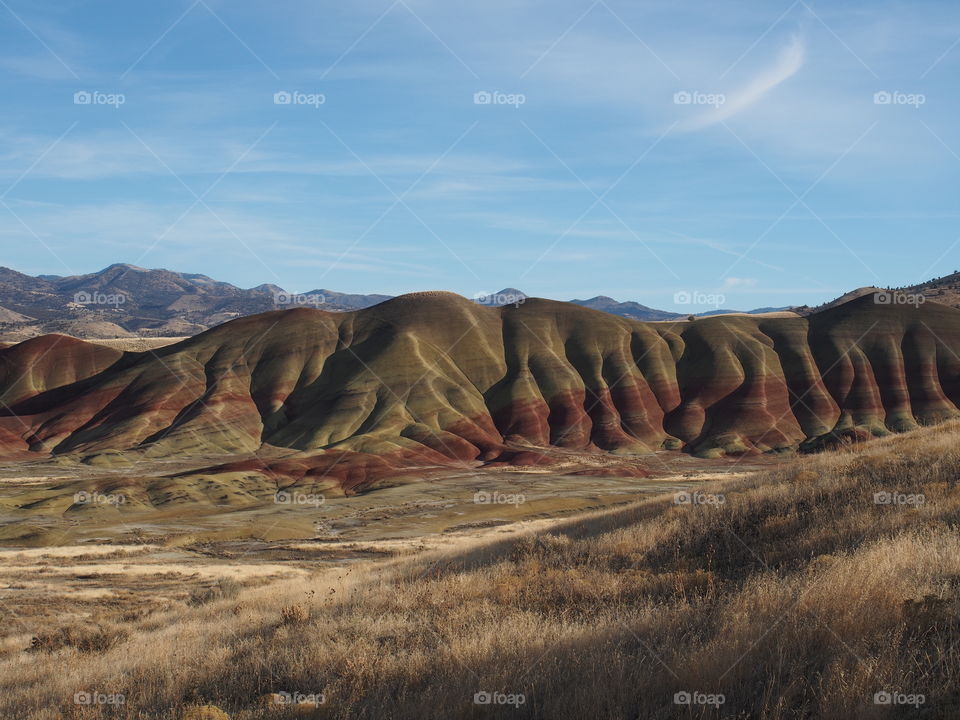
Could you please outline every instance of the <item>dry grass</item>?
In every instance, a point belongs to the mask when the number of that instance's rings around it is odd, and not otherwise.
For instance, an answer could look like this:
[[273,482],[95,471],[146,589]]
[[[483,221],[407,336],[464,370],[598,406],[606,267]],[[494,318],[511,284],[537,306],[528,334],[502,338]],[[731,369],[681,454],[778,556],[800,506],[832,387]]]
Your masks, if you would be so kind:
[[236,598],[240,593],[242,586],[238,581],[232,578],[219,578],[211,584],[194,590],[190,592],[188,602],[192,605],[201,605],[220,600]]
[[[185,604],[132,621],[107,647],[83,650],[71,644],[7,658],[0,664],[0,717],[34,720],[61,718],[184,718],[188,707],[217,706],[235,720],[282,717],[347,718],[765,718],[960,718],[960,491],[960,424],[954,423],[827,455],[805,458],[784,468],[702,488],[723,504],[678,504],[666,496],[561,522],[549,533],[480,544],[433,558],[371,563],[347,577],[329,573],[274,584],[192,607]],[[874,703],[874,694],[883,691],[925,696],[919,708]],[[677,692],[724,695],[722,706],[673,704]],[[78,691],[125,697],[125,703],[77,706],[72,699]],[[474,704],[474,694],[485,691],[524,697],[521,705]],[[876,504],[875,493],[894,493],[923,504]],[[262,701],[272,693],[291,702]]]

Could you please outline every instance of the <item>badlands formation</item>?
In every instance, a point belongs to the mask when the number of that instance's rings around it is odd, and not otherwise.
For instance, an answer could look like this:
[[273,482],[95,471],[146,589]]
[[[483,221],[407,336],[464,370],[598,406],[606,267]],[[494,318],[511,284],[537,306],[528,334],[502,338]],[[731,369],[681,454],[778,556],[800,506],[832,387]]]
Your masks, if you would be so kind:
[[0,349],[0,453],[8,459],[54,457],[105,466],[142,459],[236,454],[244,457],[202,469],[208,475],[268,476],[290,485],[311,480],[351,493],[410,468],[450,465],[499,467],[549,464],[557,452],[574,451],[640,457],[663,449],[712,458],[814,449],[937,423],[960,414],[960,310],[930,302],[921,305],[877,304],[872,295],[805,317],[728,316],[677,322],[643,323],[564,303],[532,298],[518,306],[484,307],[451,293],[427,292],[402,296],[353,313],[301,308],[239,318],[181,342],[148,352],[128,352],[60,335],[43,336]]

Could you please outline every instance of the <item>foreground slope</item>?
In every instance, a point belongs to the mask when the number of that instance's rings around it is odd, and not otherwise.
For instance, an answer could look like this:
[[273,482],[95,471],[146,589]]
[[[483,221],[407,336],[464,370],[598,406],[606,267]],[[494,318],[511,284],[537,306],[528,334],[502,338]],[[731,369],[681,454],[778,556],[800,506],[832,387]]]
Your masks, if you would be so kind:
[[[754,720],[948,718],[960,717],[960,666],[955,659],[960,635],[960,497],[956,485],[960,428],[955,422],[838,452],[808,456],[769,472],[702,488],[701,502],[679,503],[669,494],[619,509],[565,520],[536,535],[510,533],[435,555],[342,568],[227,594],[213,584],[204,606],[188,596],[136,614],[106,605],[86,623],[58,616],[23,626],[19,642],[0,647],[0,716],[28,720],[71,718],[129,720],[228,717],[187,708],[215,705],[237,720],[280,718],[424,718],[599,719],[750,718]],[[122,703],[75,708],[77,692],[124,698]],[[276,702],[292,695],[309,701],[297,707]]]
[[[409,294],[357,312],[331,313],[306,307],[240,318],[182,342],[148,353],[124,353],[59,336],[46,336],[0,350],[0,446],[5,454],[65,454],[93,461],[117,452],[152,456],[258,452],[279,447],[295,453],[270,469],[289,476],[324,475],[354,487],[401,465],[453,462],[539,463],[537,448],[549,447],[628,454],[675,448],[709,456],[789,450],[905,430],[957,416],[960,396],[960,311],[931,303],[919,307],[878,305],[869,296],[808,318],[719,317],[679,323],[643,323],[553,301],[530,299],[518,307],[483,307],[455,295],[440,292]],[[263,469],[258,461],[228,468],[242,472]]]

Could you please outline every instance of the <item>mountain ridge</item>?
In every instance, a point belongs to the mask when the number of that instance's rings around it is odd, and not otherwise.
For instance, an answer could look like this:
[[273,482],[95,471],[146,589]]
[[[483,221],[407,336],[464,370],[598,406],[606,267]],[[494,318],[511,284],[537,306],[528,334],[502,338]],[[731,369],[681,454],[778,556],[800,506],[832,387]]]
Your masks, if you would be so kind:
[[[73,276],[44,275],[32,276],[0,266],[0,318],[0,339],[17,341],[48,333],[63,333],[85,338],[111,338],[189,336],[235,318],[277,309],[301,306],[322,307],[331,311],[350,311],[372,306],[390,299],[391,295],[347,293],[321,288],[302,293],[291,292],[275,284],[265,283],[246,289],[197,273],[145,268],[127,263],[114,263],[99,271]],[[659,310],[631,301],[619,302],[604,295],[585,300],[574,299],[568,302],[636,320],[667,320],[681,318],[684,314]],[[474,301],[491,306],[524,302],[531,296],[516,288],[504,288],[498,292],[479,294]]]
[[[99,271],[75,276],[40,275],[31,276],[0,266],[0,339],[13,342],[48,333],[60,333],[89,338],[179,337],[189,336],[238,317],[298,306],[318,307],[337,312],[363,309],[392,299],[391,295],[346,293],[322,288],[296,294],[269,282],[245,289],[201,274],[146,268],[126,263],[115,263]],[[745,311],[719,309],[692,314],[660,310],[632,301],[621,302],[605,295],[566,301],[572,304],[639,321],[664,321],[718,315],[790,312],[800,315],[809,315],[884,289],[864,286],[817,307],[768,307]],[[960,308],[960,272],[913,286],[885,291],[916,295]],[[531,297],[517,288],[507,287],[495,293],[480,293],[472,300],[488,306],[519,304]]]

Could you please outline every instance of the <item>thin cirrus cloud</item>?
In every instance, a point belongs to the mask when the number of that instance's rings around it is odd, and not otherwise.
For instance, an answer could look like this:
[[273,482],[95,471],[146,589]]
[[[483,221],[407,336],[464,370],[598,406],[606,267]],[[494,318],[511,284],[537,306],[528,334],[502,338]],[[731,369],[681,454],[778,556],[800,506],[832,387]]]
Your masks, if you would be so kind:
[[773,65],[753,77],[747,84],[726,96],[723,103],[714,108],[678,125],[678,129],[690,131],[703,129],[726,120],[754,105],[772,90],[793,76],[803,67],[806,57],[806,45],[801,35],[794,35],[788,44],[781,48]]
[[726,289],[731,289],[748,288],[756,286],[758,282],[756,278],[727,277],[724,282],[723,287]]

